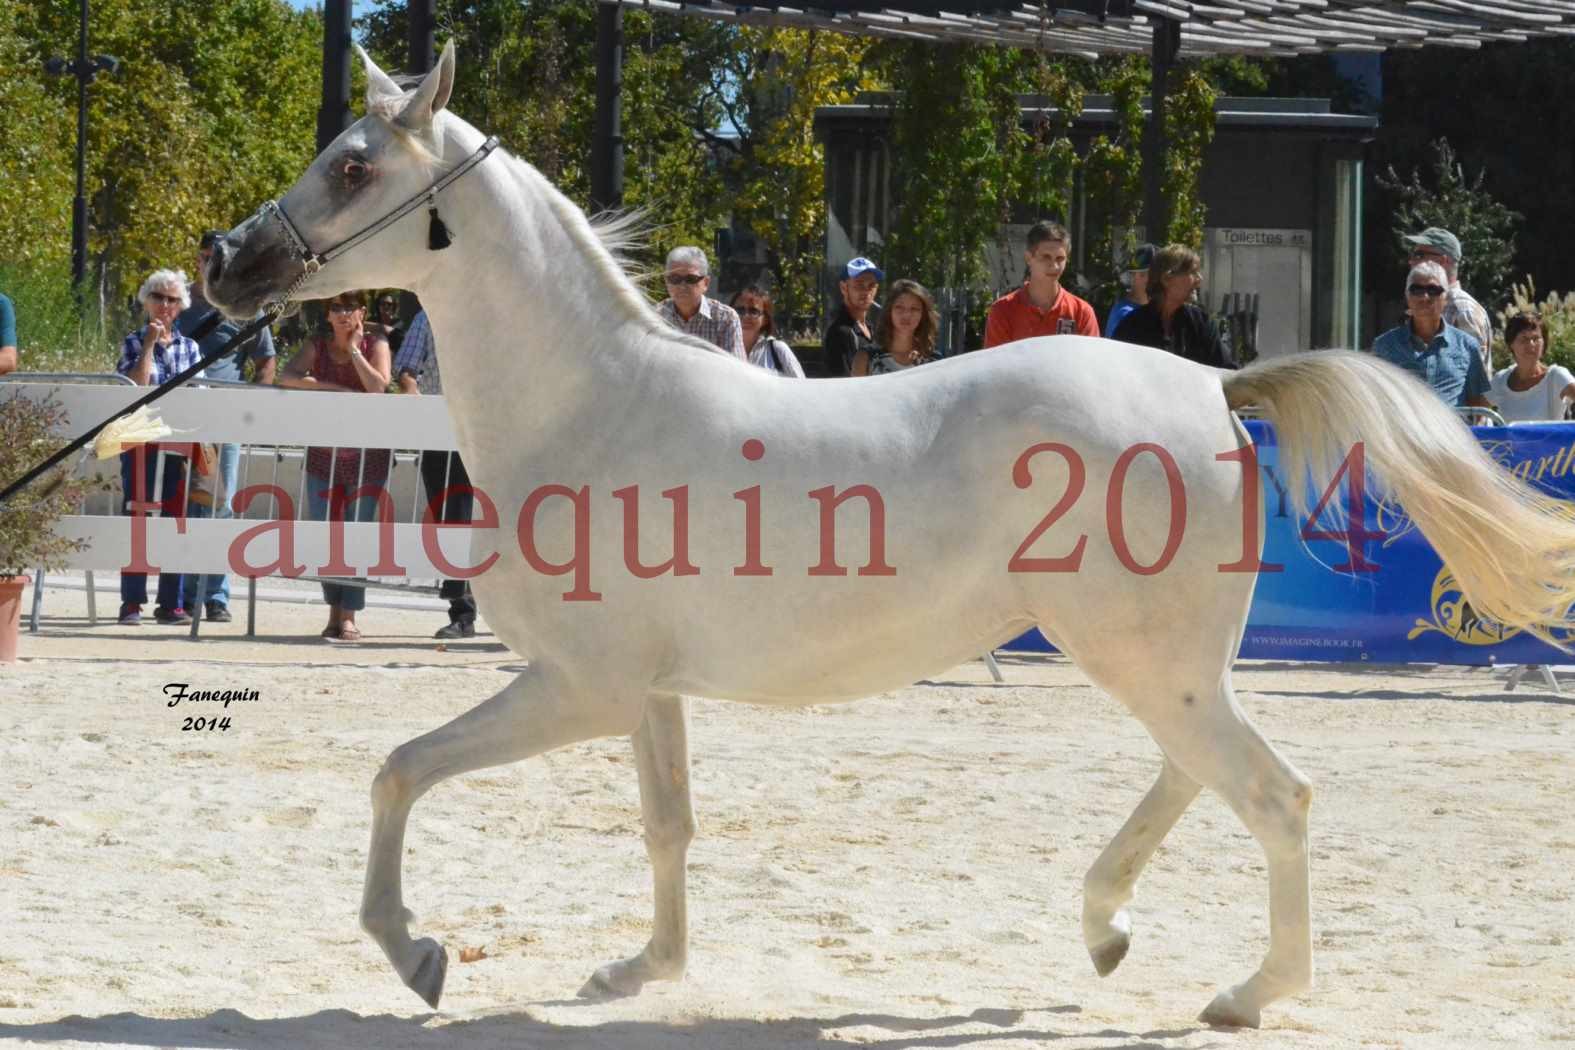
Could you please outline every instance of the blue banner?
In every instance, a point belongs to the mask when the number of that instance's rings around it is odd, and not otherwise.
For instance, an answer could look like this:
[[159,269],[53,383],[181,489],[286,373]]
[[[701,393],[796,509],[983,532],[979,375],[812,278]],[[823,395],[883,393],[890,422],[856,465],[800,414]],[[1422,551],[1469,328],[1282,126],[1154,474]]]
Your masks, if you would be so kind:
[[[1259,573],[1240,656],[1247,658],[1309,661],[1460,664],[1567,663],[1571,657],[1523,632],[1496,623],[1473,611],[1432,548],[1397,507],[1380,508],[1368,495],[1362,522],[1340,526],[1362,534],[1353,538],[1302,540],[1307,521],[1296,517],[1278,468],[1277,442],[1272,427],[1258,421],[1246,422],[1257,448],[1266,518],[1263,563],[1284,565],[1283,571]],[[1556,498],[1575,502],[1575,423],[1473,428],[1491,456],[1518,476]],[[1004,647],[1022,651],[1052,651],[1037,631],[1032,631]],[[1350,486],[1344,477],[1331,497],[1343,508]],[[1316,507],[1319,494],[1314,493],[1307,506]]]

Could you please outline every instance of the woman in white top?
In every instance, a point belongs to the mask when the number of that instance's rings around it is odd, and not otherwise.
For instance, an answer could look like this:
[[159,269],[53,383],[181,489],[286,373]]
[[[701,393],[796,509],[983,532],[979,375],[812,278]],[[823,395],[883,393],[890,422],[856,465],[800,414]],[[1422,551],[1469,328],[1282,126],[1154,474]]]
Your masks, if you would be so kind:
[[1548,366],[1542,359],[1548,345],[1547,325],[1538,315],[1518,314],[1508,320],[1505,330],[1506,343],[1515,361],[1514,366],[1499,371],[1492,379],[1490,396],[1507,422],[1554,421],[1564,419],[1566,404],[1575,397],[1575,375],[1561,365]]
[[748,350],[748,359],[751,364],[782,376],[797,378],[806,378],[803,369],[790,347],[783,341],[774,337],[773,304],[769,292],[757,285],[749,285],[735,294],[729,304],[739,316],[743,344]]
[[[934,360],[939,324],[933,297],[920,283],[903,278],[891,284],[887,306],[880,318],[875,335],[880,351],[867,365],[867,374],[874,375],[900,371]],[[853,375],[866,374],[860,368],[860,355],[855,355]]]

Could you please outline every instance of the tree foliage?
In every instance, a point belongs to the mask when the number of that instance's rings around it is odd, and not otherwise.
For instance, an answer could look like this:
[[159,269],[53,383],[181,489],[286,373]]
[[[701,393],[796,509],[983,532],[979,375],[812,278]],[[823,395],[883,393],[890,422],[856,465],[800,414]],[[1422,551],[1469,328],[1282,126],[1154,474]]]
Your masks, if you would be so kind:
[[814,111],[821,106],[850,103],[858,92],[877,83],[863,63],[870,46],[867,39],[817,31],[741,27],[721,66],[713,72],[712,89],[733,134],[717,138],[724,159],[723,172],[732,191],[733,220],[751,230],[764,244],[778,310],[787,317],[813,311],[817,277],[823,261],[822,237],[826,220],[823,147],[814,134]]
[[1485,188],[1485,169],[1470,177],[1445,138],[1434,141],[1432,167],[1425,177],[1419,169],[1413,169],[1407,178],[1400,177],[1392,166],[1376,178],[1379,186],[1391,201],[1394,266],[1403,271],[1409,246],[1401,239],[1433,225],[1449,230],[1461,240],[1462,256],[1457,275],[1462,285],[1492,310],[1506,298],[1516,248],[1515,239],[1521,216],[1496,200]]
[[[95,0],[90,10],[89,53],[115,55],[123,63],[118,76],[100,75],[89,87],[87,166],[89,276],[112,315],[150,270],[161,266],[189,267],[201,229],[228,226],[289,186],[313,155],[313,120],[320,93],[321,20],[316,12],[297,12],[281,0],[212,0],[197,19],[177,0]],[[6,33],[0,33],[0,94],[13,138],[7,178],[0,181],[0,234],[16,247],[9,265],[48,274],[70,255],[77,84],[74,77],[45,77],[41,60],[52,55],[75,57],[79,6],[64,0],[5,0]],[[15,160],[19,178],[9,175]]]

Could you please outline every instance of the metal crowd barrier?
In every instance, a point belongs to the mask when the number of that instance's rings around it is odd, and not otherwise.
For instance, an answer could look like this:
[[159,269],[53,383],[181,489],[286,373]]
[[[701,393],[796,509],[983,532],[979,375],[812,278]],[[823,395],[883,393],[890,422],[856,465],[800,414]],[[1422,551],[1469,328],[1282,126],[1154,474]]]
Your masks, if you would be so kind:
[[[313,446],[346,448],[345,434],[353,434],[366,444],[360,451],[385,450],[391,455],[387,487],[394,512],[392,557],[408,571],[395,582],[361,574],[331,579],[364,586],[410,591],[435,585],[441,576],[422,546],[420,521],[427,502],[418,469],[420,450],[451,452],[455,445],[444,398],[286,390],[240,383],[213,382],[172,392],[158,404],[157,412],[183,445],[194,442],[237,445],[237,490],[257,484],[274,485],[290,499],[295,543],[301,564],[325,566],[330,524],[308,517],[306,449]],[[231,571],[227,556],[231,542],[260,520],[277,520],[282,509],[271,495],[258,495],[238,516],[227,512],[234,493],[214,493],[215,516],[198,518],[162,514],[145,518],[148,561],[162,568],[205,577]],[[61,534],[89,541],[89,549],[66,559],[66,567],[87,573],[89,623],[97,623],[94,570],[117,571],[131,561],[131,517],[121,515],[119,491],[112,498],[92,494],[59,526]],[[120,375],[32,374],[3,377],[24,396],[60,401],[70,420],[64,430],[74,433],[133,402],[143,391]],[[342,528],[346,562],[365,569],[379,563],[380,526],[376,522],[358,522],[352,517]],[[181,494],[190,509],[190,461],[163,453],[155,458],[151,492],[163,493],[164,471],[178,464],[187,472]],[[470,535],[444,541],[439,530],[443,555],[458,564],[466,560]],[[119,478],[118,462],[83,459],[77,469]],[[199,580],[190,636],[199,637],[207,579]],[[247,634],[255,634],[256,577],[248,576]],[[45,574],[37,571],[30,628],[37,632]],[[364,481],[366,458],[363,454],[356,488]]]

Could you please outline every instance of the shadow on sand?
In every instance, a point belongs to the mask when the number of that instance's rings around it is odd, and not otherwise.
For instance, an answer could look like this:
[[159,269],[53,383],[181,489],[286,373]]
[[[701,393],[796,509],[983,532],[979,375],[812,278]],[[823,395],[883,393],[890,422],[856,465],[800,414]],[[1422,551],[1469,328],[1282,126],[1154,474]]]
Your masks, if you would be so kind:
[[[1199,1027],[1136,1033],[1112,1029],[1055,1031],[1030,1021],[1033,1014],[1077,1015],[1081,1008],[1066,1004],[1033,1010],[979,1009],[965,1015],[919,1018],[873,1013],[821,1018],[746,1019],[702,1018],[691,1024],[650,1021],[615,1021],[589,1025],[551,1024],[520,1010],[447,1021],[432,1013],[403,1017],[390,1014],[362,1015],[345,1010],[328,1010],[296,1017],[254,1019],[229,1008],[196,1018],[157,1018],[127,1012],[94,1017],[71,1016],[37,1024],[0,1024],[0,1041],[81,1043],[141,1047],[177,1047],[213,1050],[292,1050],[299,1048],[407,1050],[462,1046],[472,1048],[638,1048],[642,1050],[702,1047],[781,1050],[846,1044],[840,1029],[861,1028],[859,1043],[888,1050],[963,1047],[1009,1041],[1031,1045],[1072,1039],[1107,1050],[1165,1050],[1167,1042],[1200,1032]],[[535,1004],[560,1008],[583,1004],[583,999]],[[1194,1047],[1225,1046],[1225,1042],[1208,1042]]]

